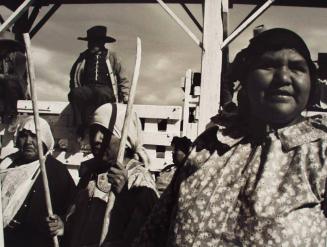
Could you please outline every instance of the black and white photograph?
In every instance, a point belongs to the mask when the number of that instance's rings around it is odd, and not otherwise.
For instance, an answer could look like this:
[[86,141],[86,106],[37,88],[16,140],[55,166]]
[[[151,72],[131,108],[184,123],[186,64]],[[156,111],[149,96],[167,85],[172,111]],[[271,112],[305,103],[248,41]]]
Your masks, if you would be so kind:
[[327,247],[327,1],[323,0],[0,0],[0,247],[267,247]]

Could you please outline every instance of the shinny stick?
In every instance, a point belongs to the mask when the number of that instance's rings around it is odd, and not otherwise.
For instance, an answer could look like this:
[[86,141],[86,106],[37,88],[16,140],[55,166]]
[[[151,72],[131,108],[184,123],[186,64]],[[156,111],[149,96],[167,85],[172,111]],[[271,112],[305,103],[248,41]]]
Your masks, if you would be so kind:
[[4,234],[3,221],[2,206],[2,193],[1,186],[2,188],[1,178],[0,181],[0,229],[1,227],[0,234],[0,246],[4,246]]
[[[134,69],[133,78],[131,85],[126,111],[122,133],[117,158],[117,162],[123,163],[128,131],[132,118],[133,111],[133,106],[136,90],[140,70],[141,58],[141,40],[138,36],[137,41],[137,47],[136,60]],[[110,224],[111,211],[112,211],[115,201],[115,197],[114,193],[110,190],[106,209],[104,217],[100,241],[99,244],[100,247],[103,243],[109,230]]]
[[[38,155],[39,159],[42,178],[46,203],[47,211],[49,216],[53,215],[50,193],[48,182],[48,178],[46,173],[45,162],[45,158],[43,152],[42,142],[40,136],[41,128],[40,130],[39,115],[37,100],[37,96],[35,82],[35,72],[33,60],[31,52],[31,44],[30,37],[28,33],[23,34],[24,41],[26,48],[27,61],[28,67],[28,74],[30,83],[30,87],[32,100],[34,119],[36,131],[37,144],[38,150]],[[59,247],[59,244],[57,236],[54,236],[53,239],[54,247]]]

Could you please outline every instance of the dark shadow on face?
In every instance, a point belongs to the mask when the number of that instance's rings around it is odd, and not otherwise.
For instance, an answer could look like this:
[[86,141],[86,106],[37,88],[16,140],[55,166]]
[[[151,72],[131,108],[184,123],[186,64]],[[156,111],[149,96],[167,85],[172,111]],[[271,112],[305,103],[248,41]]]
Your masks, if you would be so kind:
[[89,41],[88,42],[88,49],[92,52],[96,52],[104,48],[105,46],[105,41],[99,40],[91,40]]
[[[107,140],[104,138],[108,138],[110,139],[112,134],[105,128],[103,126],[96,124],[94,124],[90,126],[89,139],[90,144],[92,153],[96,159],[101,160],[103,159],[105,148],[106,145],[103,143]],[[111,140],[107,141],[110,142],[110,141]]]

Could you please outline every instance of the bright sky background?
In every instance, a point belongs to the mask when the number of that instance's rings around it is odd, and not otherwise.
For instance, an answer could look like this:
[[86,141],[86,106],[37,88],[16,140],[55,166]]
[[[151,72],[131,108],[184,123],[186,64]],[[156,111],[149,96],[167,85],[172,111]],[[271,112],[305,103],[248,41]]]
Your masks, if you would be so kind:
[[[181,89],[181,79],[189,68],[195,71],[200,71],[201,57],[200,49],[196,45],[170,17],[163,10],[158,4],[98,4],[96,5],[63,5],[32,40],[33,52],[36,70],[39,100],[67,101],[70,68],[80,52],[86,49],[86,42],[77,40],[77,37],[86,35],[86,30],[93,25],[104,25],[108,27],[108,34],[116,38],[118,42],[112,44],[108,47],[115,51],[121,59],[127,76],[131,80],[135,60],[136,44],[136,37],[139,36],[142,40],[142,64],[136,98],[136,103],[141,104],[172,105],[182,105],[183,93]],[[315,8],[272,7],[243,33],[239,38],[234,41],[230,47],[230,59],[234,57],[236,52],[245,47],[252,35],[252,28],[261,24],[265,24],[267,28],[284,27],[291,29],[299,33],[306,41],[312,53],[312,57],[316,60],[318,52],[327,52],[327,34],[325,27],[327,20],[326,10]],[[230,11],[230,33],[238,24],[251,10],[255,6],[235,5]],[[193,31],[201,40],[201,34],[180,5],[176,4],[168,5]],[[188,5],[201,24],[202,22],[202,5]],[[5,19],[12,13],[1,6],[0,13]],[[46,12],[49,7],[43,7],[40,14],[41,18]]]

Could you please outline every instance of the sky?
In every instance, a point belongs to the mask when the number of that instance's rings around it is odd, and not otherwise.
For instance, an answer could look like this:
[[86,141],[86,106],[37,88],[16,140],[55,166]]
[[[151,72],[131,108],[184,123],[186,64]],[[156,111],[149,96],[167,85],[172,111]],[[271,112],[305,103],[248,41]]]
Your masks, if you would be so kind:
[[[183,92],[181,88],[181,80],[188,68],[199,73],[201,69],[201,50],[168,15],[158,4],[90,4],[88,5],[63,5],[32,40],[32,50],[35,63],[38,94],[38,100],[66,101],[69,88],[69,73],[72,65],[80,53],[86,49],[86,42],[80,41],[76,37],[84,37],[88,28],[95,25],[105,25],[108,29],[108,35],[115,37],[117,42],[109,45],[109,49],[115,51],[121,60],[127,76],[131,81],[134,67],[136,50],[136,38],[140,37],[142,41],[142,62],[135,103],[140,104],[165,105],[183,105]],[[288,28],[298,33],[303,37],[311,51],[313,59],[317,58],[317,52],[327,52],[327,34],[325,27],[327,20],[325,9],[292,7],[271,7],[230,45],[230,59],[231,61],[237,52],[248,45],[248,41],[252,36],[252,28],[263,23],[267,28],[280,27]],[[244,19],[254,6],[246,5],[236,5],[230,10],[229,27],[229,33]],[[202,35],[180,5],[176,4],[167,5],[180,17],[201,41]],[[203,20],[202,11],[202,6],[197,4],[187,4],[189,9],[201,24]],[[1,5],[0,14],[6,19],[12,13]],[[45,14],[49,7],[42,7],[39,17]]]

